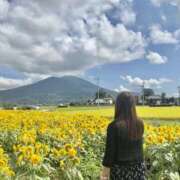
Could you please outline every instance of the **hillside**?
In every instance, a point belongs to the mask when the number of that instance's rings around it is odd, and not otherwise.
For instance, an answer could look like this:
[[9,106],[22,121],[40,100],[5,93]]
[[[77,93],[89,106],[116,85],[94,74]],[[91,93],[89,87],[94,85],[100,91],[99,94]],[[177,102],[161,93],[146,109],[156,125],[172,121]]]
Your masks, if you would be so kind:
[[[88,98],[92,98],[97,91],[98,87],[94,84],[90,82],[74,76],[65,76],[60,78],[56,77],[51,77],[44,80],[37,82],[36,83],[13,89],[0,91],[0,102],[11,102],[21,104],[56,104],[62,102],[86,101]],[[102,89],[113,96],[116,96],[116,92],[108,90],[109,89]]]

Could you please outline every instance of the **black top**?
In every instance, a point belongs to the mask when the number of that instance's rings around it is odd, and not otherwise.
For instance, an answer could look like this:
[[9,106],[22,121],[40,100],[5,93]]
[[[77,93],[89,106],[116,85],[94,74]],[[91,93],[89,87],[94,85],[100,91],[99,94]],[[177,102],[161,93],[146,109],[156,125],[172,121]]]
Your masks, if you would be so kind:
[[128,164],[134,162],[142,162],[144,161],[143,148],[143,141],[144,125],[142,121],[140,121],[139,125],[141,126],[142,132],[142,137],[136,140],[133,140],[129,139],[128,134],[128,130],[125,122],[124,121],[120,122],[114,120],[114,121],[110,123],[107,129],[106,147],[104,156],[102,164],[106,167],[110,167],[114,164],[125,165],[123,164]]

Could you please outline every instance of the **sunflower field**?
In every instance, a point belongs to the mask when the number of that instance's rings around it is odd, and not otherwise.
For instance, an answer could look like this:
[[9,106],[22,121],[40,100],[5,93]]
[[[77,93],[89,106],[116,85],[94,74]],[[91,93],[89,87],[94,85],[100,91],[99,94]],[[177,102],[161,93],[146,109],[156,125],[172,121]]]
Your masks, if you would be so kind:
[[[74,113],[58,111],[47,112],[39,111],[12,111],[0,110],[0,179],[4,180],[9,179],[24,180],[28,179],[33,180],[39,179],[46,180],[54,179],[61,180],[95,180],[99,179],[99,174],[102,167],[101,163],[105,146],[106,128],[111,121],[110,114],[107,116],[106,111],[100,113],[96,111],[91,112],[72,112]],[[146,122],[145,119],[144,150],[145,159],[147,166],[147,173],[148,179],[157,180],[161,179],[168,180],[180,180],[180,124],[175,124],[161,125],[155,126]],[[179,116],[178,112],[171,118],[175,120],[175,116]],[[147,110],[145,109],[140,109],[141,113]]]

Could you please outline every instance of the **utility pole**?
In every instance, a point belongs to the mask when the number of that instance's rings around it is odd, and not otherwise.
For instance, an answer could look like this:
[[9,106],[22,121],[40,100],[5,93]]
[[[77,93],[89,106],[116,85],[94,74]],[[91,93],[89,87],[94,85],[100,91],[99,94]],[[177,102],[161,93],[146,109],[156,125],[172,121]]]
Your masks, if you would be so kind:
[[100,77],[98,75],[97,80],[97,88],[98,86],[97,91],[97,98],[98,102],[97,103],[99,107],[100,103],[99,101],[100,97]]
[[180,86],[178,86],[178,104],[180,107]]
[[[96,52],[96,57],[98,62],[100,58],[100,47],[99,36],[100,24],[100,20],[98,17],[97,21],[97,25],[96,38],[96,48],[97,46],[96,50],[98,50]],[[98,108],[100,104],[99,99],[100,101],[100,68],[98,74],[97,78],[97,82],[98,90],[97,88],[98,98]]]
[[142,101],[143,107],[145,104],[145,96],[144,92],[145,86],[145,82],[144,80],[141,87],[142,89]]

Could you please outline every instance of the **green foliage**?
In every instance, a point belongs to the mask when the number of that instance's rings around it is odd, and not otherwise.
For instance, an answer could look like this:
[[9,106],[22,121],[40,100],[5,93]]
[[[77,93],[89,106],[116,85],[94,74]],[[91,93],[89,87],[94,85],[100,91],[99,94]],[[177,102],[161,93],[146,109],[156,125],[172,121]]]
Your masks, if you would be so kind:
[[144,95],[145,97],[152,96],[155,94],[153,90],[154,89],[146,88],[144,90]]
[[10,110],[12,110],[15,106],[16,108],[16,104],[14,103],[10,103],[6,102],[1,104],[3,109]]
[[[157,145],[148,146],[144,151],[145,155],[145,161],[147,168],[146,175],[148,179],[149,180],[180,180],[180,139],[174,142]],[[86,150],[82,156],[83,157],[81,161],[80,169],[84,178],[88,180],[94,180],[99,179],[100,169],[101,171],[102,166],[101,164],[104,151],[105,141],[104,137],[96,135],[94,138],[90,138],[87,136],[85,140],[85,148]]]
[[161,179],[168,180],[175,180],[175,179],[179,180],[180,178],[180,140],[178,140],[176,141],[171,143],[167,143],[160,145],[149,146],[146,150],[145,153],[146,162],[148,170],[147,172],[148,178],[150,180],[157,180]]
[[[60,159],[54,158],[48,155],[45,156],[43,162],[39,165],[34,167],[27,164],[21,166],[17,166],[15,154],[13,152],[13,147],[18,141],[18,131],[6,132],[5,131],[0,133],[0,143],[3,148],[8,154],[11,160],[10,164],[11,164],[14,172],[17,172],[14,178],[16,180],[26,179],[39,180],[43,179],[48,180],[54,179],[69,180],[98,180],[99,176],[102,166],[101,164],[104,152],[105,142],[105,134],[98,133],[94,134],[84,134],[83,139],[84,149],[79,152],[80,163],[75,166],[68,164],[68,167],[65,169],[61,169],[59,165]],[[146,175],[147,173],[148,180],[180,180],[180,138],[174,142],[147,146],[144,152],[145,157],[145,161],[147,168]],[[37,134],[37,141],[47,145],[51,147],[62,147],[61,141],[60,141],[53,137],[46,135]],[[6,179],[0,176],[0,179]]]

